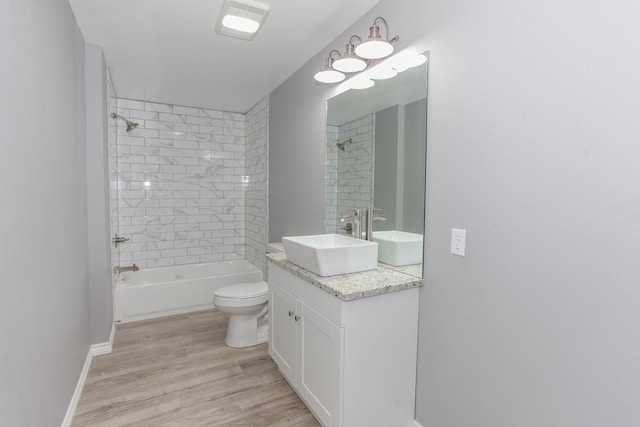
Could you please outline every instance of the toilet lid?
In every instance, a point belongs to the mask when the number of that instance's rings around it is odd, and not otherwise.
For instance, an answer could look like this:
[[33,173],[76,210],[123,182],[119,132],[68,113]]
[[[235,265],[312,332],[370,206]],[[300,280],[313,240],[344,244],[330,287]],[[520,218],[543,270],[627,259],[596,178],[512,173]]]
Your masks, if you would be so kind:
[[259,282],[243,283],[221,287],[214,292],[215,296],[231,298],[252,298],[265,295],[268,293],[268,284],[264,280]]

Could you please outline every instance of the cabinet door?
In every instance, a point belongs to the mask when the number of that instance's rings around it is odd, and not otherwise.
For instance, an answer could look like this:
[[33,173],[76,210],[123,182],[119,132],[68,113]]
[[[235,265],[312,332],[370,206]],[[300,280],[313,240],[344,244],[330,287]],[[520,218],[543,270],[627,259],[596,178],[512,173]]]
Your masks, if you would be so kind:
[[269,353],[283,374],[293,385],[295,381],[296,345],[296,323],[294,320],[294,316],[296,300],[293,296],[276,285],[270,284],[270,310]]
[[309,307],[299,302],[300,314],[298,329],[299,350],[297,368],[297,374],[300,394],[324,426],[340,426],[342,393],[343,346],[344,330],[333,323]]

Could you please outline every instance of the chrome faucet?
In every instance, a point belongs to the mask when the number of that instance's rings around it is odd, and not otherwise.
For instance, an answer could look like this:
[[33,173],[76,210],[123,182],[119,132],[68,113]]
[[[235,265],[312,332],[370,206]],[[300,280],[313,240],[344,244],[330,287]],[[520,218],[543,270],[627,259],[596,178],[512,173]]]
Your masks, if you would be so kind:
[[373,241],[373,221],[385,221],[387,217],[382,214],[376,214],[382,210],[374,208],[366,210],[366,225],[367,223],[366,232],[366,240]]
[[[353,214],[347,214],[341,217],[340,220],[342,222],[352,223],[352,230],[353,236],[357,239],[362,239],[361,230],[361,226],[362,220],[361,222],[362,214],[361,209],[354,209]],[[348,227],[343,228],[348,232]]]
[[135,271],[133,272],[139,271],[139,267],[134,263],[132,266],[124,267],[118,266],[114,267],[114,272],[117,274],[128,271]]

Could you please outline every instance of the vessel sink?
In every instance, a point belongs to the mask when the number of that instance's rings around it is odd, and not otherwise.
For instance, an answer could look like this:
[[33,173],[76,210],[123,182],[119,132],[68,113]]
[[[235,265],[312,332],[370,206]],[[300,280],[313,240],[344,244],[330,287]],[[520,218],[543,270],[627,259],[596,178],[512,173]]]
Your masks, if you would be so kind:
[[390,265],[397,266],[416,264],[422,263],[423,245],[423,236],[419,234],[395,230],[389,231],[373,231],[373,240],[379,244],[379,261]]
[[377,269],[378,243],[335,234],[317,235],[283,237],[282,241],[287,259],[291,262],[321,276],[330,276]]

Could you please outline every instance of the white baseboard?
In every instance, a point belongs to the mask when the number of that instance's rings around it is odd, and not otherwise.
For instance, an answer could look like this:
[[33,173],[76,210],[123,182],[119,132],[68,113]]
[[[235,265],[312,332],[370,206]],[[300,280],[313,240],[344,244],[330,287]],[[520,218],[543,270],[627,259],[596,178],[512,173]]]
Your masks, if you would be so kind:
[[414,426],[417,427],[424,427],[416,420],[414,420]]
[[63,421],[62,423],[62,427],[70,427],[78,405],[80,398],[91,364],[93,357],[96,356],[111,353],[112,349],[115,332],[115,323],[114,323],[111,330],[109,340],[108,342],[91,345],[87,354],[84,365],[79,378],[74,392]]
[[82,390],[88,374],[93,357],[92,348],[90,347],[82,370],[74,392],[63,421],[62,423],[62,427],[70,427],[81,395]]
[[103,355],[104,354],[108,354],[112,352],[113,344],[115,333],[115,324],[113,322],[108,342],[96,344],[93,344],[90,349],[93,356]]

